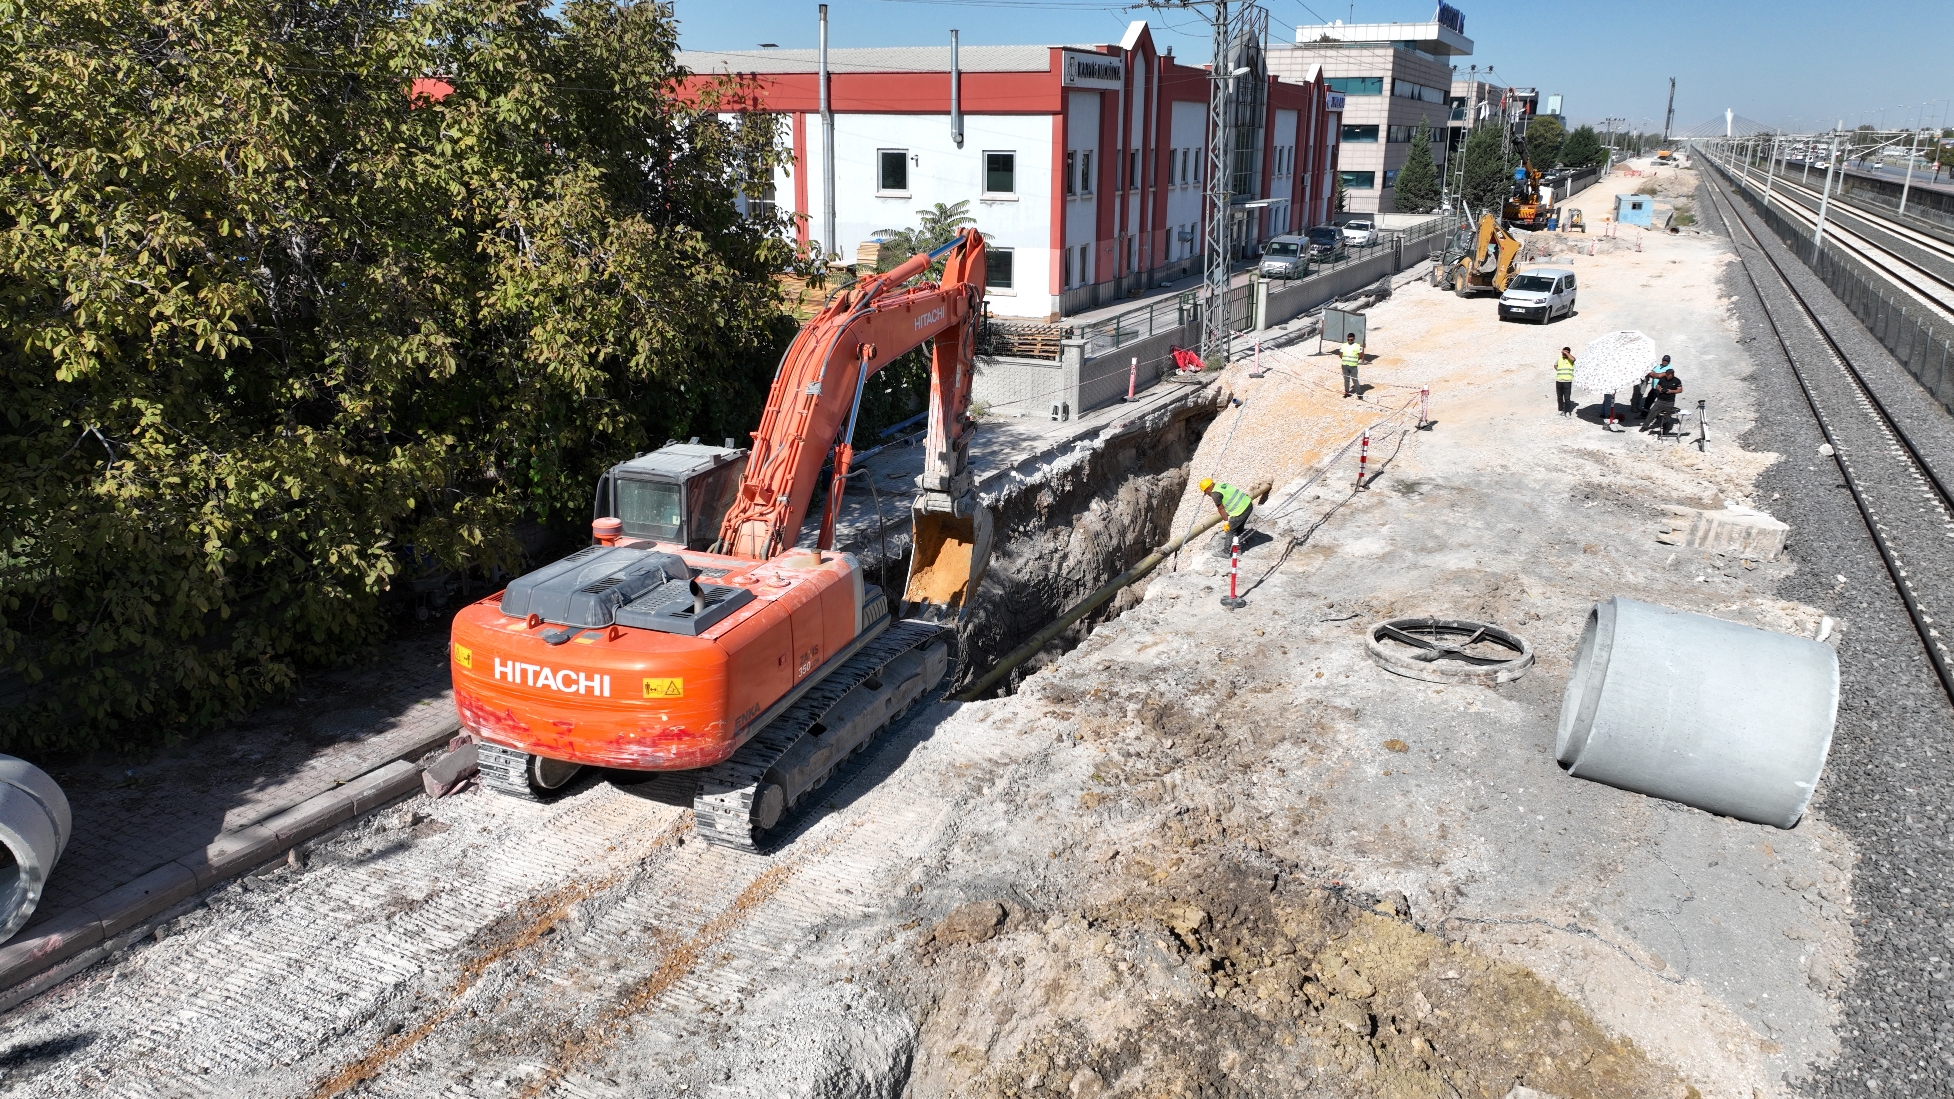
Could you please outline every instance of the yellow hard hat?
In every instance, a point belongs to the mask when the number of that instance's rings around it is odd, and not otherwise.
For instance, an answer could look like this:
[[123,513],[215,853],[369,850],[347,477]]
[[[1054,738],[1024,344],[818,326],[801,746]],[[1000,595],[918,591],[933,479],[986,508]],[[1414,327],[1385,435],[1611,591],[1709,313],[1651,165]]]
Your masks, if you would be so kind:
[[1199,483],[1199,491],[1206,493],[1213,489],[1215,483],[1212,478],[1203,478]]

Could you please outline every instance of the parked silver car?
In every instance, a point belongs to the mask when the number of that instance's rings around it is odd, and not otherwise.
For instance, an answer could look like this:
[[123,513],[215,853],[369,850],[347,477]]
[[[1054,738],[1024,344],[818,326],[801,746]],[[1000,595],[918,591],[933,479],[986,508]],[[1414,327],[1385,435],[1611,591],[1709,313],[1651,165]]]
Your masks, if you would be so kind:
[[1307,273],[1308,263],[1308,243],[1305,238],[1291,234],[1284,234],[1270,239],[1264,247],[1260,267],[1261,275],[1265,278],[1291,279],[1304,277]]

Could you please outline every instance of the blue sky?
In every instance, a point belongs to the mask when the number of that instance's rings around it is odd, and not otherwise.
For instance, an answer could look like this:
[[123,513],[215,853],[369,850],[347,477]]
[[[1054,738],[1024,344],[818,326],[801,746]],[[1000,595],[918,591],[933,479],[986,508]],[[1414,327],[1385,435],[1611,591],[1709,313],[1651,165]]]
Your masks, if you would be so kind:
[[[1954,67],[1946,63],[1954,36],[1954,7],[1943,0],[1889,0],[1845,6],[1802,0],[1732,3],[1725,0],[1632,0],[1622,3],[1461,3],[1476,53],[1460,64],[1493,65],[1496,80],[1566,96],[1566,112],[1579,123],[1617,116],[1660,129],[1670,75],[1678,78],[1676,124],[1678,130],[1721,117],[1725,108],[1767,124],[1808,129],[1822,116],[1823,124],[1915,120],[1927,100],[1926,121],[1954,117]],[[1117,42],[1130,20],[1147,18],[1158,41],[1191,62],[1206,56],[1208,39],[1193,14],[1082,0],[834,0],[830,5],[831,47],[945,44],[953,26],[966,44]],[[752,49],[763,41],[794,49],[816,46],[816,3],[809,0],[676,0],[683,46],[694,49]],[[1352,5],[1331,0],[1267,0],[1272,39],[1294,40],[1293,26],[1351,17]],[[1424,21],[1432,16],[1431,0],[1375,0],[1354,5],[1356,21]]]

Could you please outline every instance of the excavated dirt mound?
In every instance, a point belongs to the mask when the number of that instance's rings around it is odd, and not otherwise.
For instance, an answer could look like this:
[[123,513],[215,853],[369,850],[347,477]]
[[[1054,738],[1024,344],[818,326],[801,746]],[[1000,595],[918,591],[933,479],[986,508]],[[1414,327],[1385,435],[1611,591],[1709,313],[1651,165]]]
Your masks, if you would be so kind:
[[[1092,1096],[1119,1082],[1121,1094],[1172,1097],[1299,1094],[1427,1099],[1506,1096],[1516,1082],[1562,1096],[1691,1096],[1694,1092],[1632,1045],[1603,1032],[1582,1010],[1525,968],[1492,960],[1417,928],[1401,895],[1379,900],[1252,867],[1215,849],[1219,865],[1199,853],[1173,870],[1156,870],[1141,857],[1126,860],[1137,887],[1093,911],[1048,917],[1040,929],[1014,929],[1008,904],[984,901],[955,911],[926,938],[920,984],[938,1003],[924,1027],[924,1047],[947,1051],[919,1066],[909,1093],[975,1097]],[[999,1018],[1022,1013],[1040,1019],[1036,1032],[1000,1058],[974,1041]],[[1219,823],[1180,832],[1199,851],[1221,840]]]

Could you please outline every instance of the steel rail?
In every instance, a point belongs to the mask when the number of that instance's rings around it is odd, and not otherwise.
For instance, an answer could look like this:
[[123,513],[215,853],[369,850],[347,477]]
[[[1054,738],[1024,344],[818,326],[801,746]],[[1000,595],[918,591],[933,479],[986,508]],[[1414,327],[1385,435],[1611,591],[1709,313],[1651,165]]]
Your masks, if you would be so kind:
[[[1918,635],[1930,663],[1950,701],[1954,701],[1954,666],[1916,595],[1899,556],[1861,486],[1824,410],[1806,377],[1748,262],[1740,262],[1803,396],[1816,421]],[[1848,357],[1828,327],[1740,213],[1721,182],[1706,174],[1714,196],[1720,200],[1719,216],[1728,227],[1741,227],[1756,253],[1765,260],[1865,404],[1876,413],[1875,423],[1897,443],[1916,474],[1935,491],[1944,513],[1954,513],[1954,497]],[[1738,243],[1733,231],[1733,248]]]
[[[1913,297],[1921,308],[1938,313],[1947,322],[1954,323],[1954,281],[1876,241],[1864,232],[1843,226],[1835,210],[1828,224],[1826,235],[1845,251],[1893,284],[1896,289]],[[1788,199],[1778,205],[1778,212],[1808,228],[1816,224],[1816,215],[1811,208],[1795,200]],[[1729,175],[1736,174],[1727,166],[1719,163],[1719,167]],[[1755,191],[1754,185],[1742,184],[1744,190]]]

